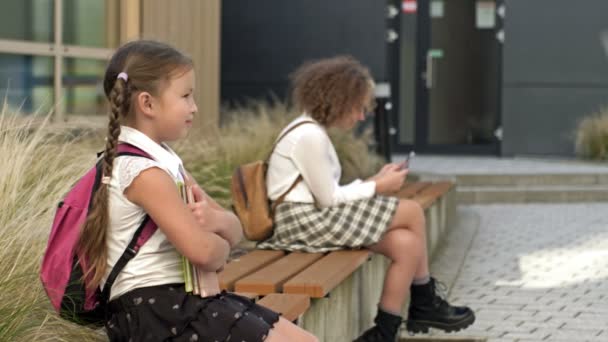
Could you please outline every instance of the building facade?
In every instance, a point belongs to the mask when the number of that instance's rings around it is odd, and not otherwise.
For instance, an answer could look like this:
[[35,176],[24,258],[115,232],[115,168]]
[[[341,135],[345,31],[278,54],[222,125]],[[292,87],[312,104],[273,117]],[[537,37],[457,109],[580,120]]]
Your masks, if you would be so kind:
[[53,119],[58,121],[95,122],[104,122],[107,108],[101,83],[108,58],[120,44],[136,38],[156,39],[170,43],[191,56],[197,71],[197,76],[195,96],[198,102],[201,119],[199,123],[204,126],[217,126],[219,115],[219,38],[220,0],[185,0],[175,1],[153,0],[2,0],[0,4],[0,89],[5,93],[9,108],[25,113],[54,110]]
[[390,85],[389,126],[393,150],[404,152],[411,150],[429,153],[479,154],[511,156],[516,155],[573,155],[575,131],[578,121],[608,103],[608,60],[601,37],[608,36],[608,2],[601,0],[586,0],[581,3],[564,0],[347,0],[335,1],[313,0],[265,0],[244,8],[238,0],[224,0],[222,14],[222,102],[241,102],[249,98],[285,97],[288,92],[288,74],[304,60],[349,53],[369,66],[377,83]]
[[565,0],[288,0],[260,0],[246,5],[240,0],[4,0],[0,2],[0,91],[4,91],[10,108],[26,113],[55,109],[54,119],[61,121],[103,122],[107,110],[101,86],[101,80],[107,60],[116,47],[129,40],[142,37],[162,40],[174,45],[192,56],[197,70],[197,97],[202,126],[218,126],[220,103],[242,103],[248,99],[273,98],[286,99],[288,92],[288,74],[304,61],[342,54],[353,55],[369,67],[385,98],[382,104],[388,116],[385,133],[389,135],[393,151],[408,152],[504,155],[573,155],[575,130],[580,119],[608,104],[608,58],[603,46],[608,44],[608,3],[604,0],[586,0],[580,4]]

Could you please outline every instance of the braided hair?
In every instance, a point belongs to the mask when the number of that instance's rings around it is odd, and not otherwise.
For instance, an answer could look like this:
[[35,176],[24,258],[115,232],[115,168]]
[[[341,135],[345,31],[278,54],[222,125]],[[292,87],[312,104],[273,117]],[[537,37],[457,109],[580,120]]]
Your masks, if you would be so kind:
[[101,161],[104,180],[92,199],[92,204],[78,242],[79,252],[86,256],[89,261],[84,276],[90,279],[91,287],[98,287],[105,274],[108,256],[106,243],[109,225],[109,193],[110,181],[113,170],[113,162],[117,155],[118,140],[121,130],[121,124],[124,119],[133,114],[133,99],[142,91],[158,96],[170,79],[179,73],[193,68],[191,59],[169,45],[155,41],[139,40],[125,44],[117,50],[111,59],[105,73],[103,84],[105,94],[109,101],[111,110],[109,114],[108,128],[104,153]]

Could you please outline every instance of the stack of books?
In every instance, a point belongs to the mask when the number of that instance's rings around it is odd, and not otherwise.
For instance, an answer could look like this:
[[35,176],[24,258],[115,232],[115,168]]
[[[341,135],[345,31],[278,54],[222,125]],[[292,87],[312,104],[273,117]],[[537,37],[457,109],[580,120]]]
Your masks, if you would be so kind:
[[[182,256],[182,266],[184,277],[186,293],[187,292],[204,297],[214,295],[220,292],[218,277],[216,272],[203,271],[194,265],[184,256]],[[179,183],[180,194],[185,202],[186,204],[195,202],[191,186],[186,186],[182,183]]]

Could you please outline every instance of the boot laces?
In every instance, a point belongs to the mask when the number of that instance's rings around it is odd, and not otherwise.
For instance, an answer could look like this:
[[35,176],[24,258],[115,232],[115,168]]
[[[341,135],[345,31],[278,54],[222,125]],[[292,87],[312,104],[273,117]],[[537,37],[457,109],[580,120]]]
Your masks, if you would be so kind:
[[446,284],[442,282],[435,280],[434,279],[433,286],[433,291],[435,295],[434,300],[435,304],[438,306],[442,306],[449,305],[445,298],[447,298],[448,290],[448,288]]

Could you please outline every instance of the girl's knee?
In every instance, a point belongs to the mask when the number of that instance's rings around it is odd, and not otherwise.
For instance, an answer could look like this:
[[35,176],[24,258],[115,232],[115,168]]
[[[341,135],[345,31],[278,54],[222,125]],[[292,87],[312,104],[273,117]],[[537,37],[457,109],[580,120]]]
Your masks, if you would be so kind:
[[406,208],[407,213],[410,215],[414,218],[420,219],[421,220],[425,220],[424,208],[421,205],[421,204],[415,201],[411,200],[402,200],[403,204]]
[[427,248],[423,244],[423,240],[414,233],[407,230],[399,229],[387,234],[388,244],[388,253],[387,257],[391,258],[393,261],[397,261],[403,258],[408,259],[413,258],[417,258],[422,254],[423,248]]
[[401,199],[398,206],[392,222],[391,226],[396,227],[405,227],[418,229],[418,227],[422,227],[424,230],[425,222],[425,217],[424,210],[421,205],[417,202],[412,200]]

